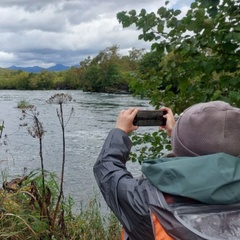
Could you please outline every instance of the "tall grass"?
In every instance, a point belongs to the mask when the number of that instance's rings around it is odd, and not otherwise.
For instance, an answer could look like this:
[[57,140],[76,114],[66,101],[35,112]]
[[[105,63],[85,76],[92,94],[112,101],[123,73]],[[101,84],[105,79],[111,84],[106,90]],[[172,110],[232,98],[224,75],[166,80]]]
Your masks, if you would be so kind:
[[76,215],[72,210],[73,202],[71,198],[66,201],[64,206],[65,212],[64,218],[65,228],[64,232],[61,231],[60,225],[57,224],[54,230],[49,226],[48,218],[42,218],[39,214],[39,206],[32,201],[34,197],[31,193],[30,189],[31,183],[27,181],[28,183],[23,185],[17,192],[13,193],[6,192],[1,192],[0,197],[1,212],[0,215],[0,239],[6,239],[13,240],[24,239],[39,240],[50,239],[73,240],[120,240],[121,232],[121,227],[118,220],[116,218],[112,213],[101,214],[100,206],[100,202],[96,195],[93,195],[86,205],[82,204],[80,211]]
[[40,168],[35,170],[22,178],[17,178],[10,181],[5,180],[3,183],[3,189],[0,190],[0,239],[19,240],[26,239],[37,240],[95,240],[120,240],[121,234],[121,227],[118,221],[114,215],[110,213],[105,216],[101,215],[100,206],[98,199],[95,195],[89,200],[88,204],[80,209],[80,213],[76,214],[72,210],[74,203],[71,197],[65,198],[63,190],[64,176],[66,160],[65,128],[70,119],[74,109],[72,107],[69,118],[65,121],[63,111],[63,104],[72,101],[71,96],[64,94],[56,94],[48,100],[48,103],[54,103],[60,106],[56,109],[62,132],[62,169],[60,177],[53,173],[47,171],[44,166],[43,149],[43,143],[45,132],[43,125],[39,119],[39,113],[34,106],[27,104],[22,104],[21,108],[18,106],[22,111],[22,120],[28,120],[28,122],[20,125],[27,128],[28,132],[33,138],[38,139],[39,147]]

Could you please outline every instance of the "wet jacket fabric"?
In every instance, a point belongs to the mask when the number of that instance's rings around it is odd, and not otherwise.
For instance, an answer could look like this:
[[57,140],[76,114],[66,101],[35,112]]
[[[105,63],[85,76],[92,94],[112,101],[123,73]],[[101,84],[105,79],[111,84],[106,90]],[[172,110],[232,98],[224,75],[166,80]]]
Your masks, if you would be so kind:
[[[131,147],[131,142],[127,134],[119,129],[113,129],[107,137],[97,160],[93,168],[96,181],[100,189],[107,204],[118,218],[122,225],[130,240],[201,240],[205,239],[212,240],[235,240],[240,239],[240,208],[239,204],[229,205],[208,205],[189,199],[186,204],[185,198],[174,196],[170,194],[170,198],[166,194],[159,190],[159,186],[155,183],[156,187],[148,178],[133,178],[132,174],[126,169],[126,162],[128,158]],[[172,197],[180,200],[169,201]]]

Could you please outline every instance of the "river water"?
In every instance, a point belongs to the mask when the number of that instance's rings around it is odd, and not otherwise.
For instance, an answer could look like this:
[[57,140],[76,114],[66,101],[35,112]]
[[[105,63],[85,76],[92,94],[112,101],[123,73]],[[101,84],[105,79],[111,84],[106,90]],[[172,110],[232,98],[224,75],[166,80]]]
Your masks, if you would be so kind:
[[[60,91],[28,91],[0,90],[0,122],[4,121],[4,126],[3,135],[7,136],[0,147],[1,179],[8,175],[8,179],[18,176],[20,176],[40,167],[39,146],[38,139],[31,137],[28,133],[27,128],[20,128],[19,125],[24,122],[20,119],[22,115],[21,110],[17,108],[18,103],[23,100],[35,106],[39,112],[39,119],[43,124],[44,129],[46,133],[43,139],[43,151],[45,168],[50,171],[56,173],[59,177],[61,167],[62,157],[62,140],[61,129],[56,112],[57,105],[53,105],[45,102],[56,93],[66,93],[72,96],[75,102],[64,105],[64,116],[67,121],[71,108],[74,107],[74,113],[66,126],[66,160],[64,188],[64,196],[71,195],[75,203],[75,208],[78,209],[80,202],[85,202],[98,191],[93,174],[92,168],[97,158],[108,132],[115,126],[115,122],[118,114],[122,109],[126,109],[130,107],[138,107],[144,109],[150,108],[148,101],[132,97],[131,95],[121,94],[88,93],[76,90]],[[129,163],[129,167],[133,174],[139,174],[140,166],[136,163]],[[31,118],[28,118],[27,122],[31,125]]]

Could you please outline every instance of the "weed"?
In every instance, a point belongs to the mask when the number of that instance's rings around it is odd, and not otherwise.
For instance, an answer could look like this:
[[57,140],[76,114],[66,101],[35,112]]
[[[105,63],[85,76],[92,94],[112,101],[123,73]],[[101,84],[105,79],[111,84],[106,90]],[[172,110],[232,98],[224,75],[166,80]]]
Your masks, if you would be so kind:
[[33,171],[22,178],[17,178],[10,181],[4,181],[3,188],[0,192],[0,239],[3,239],[16,240],[14,239],[49,240],[61,239],[66,240],[119,240],[121,228],[118,221],[112,213],[103,217],[100,211],[100,205],[96,196],[92,197],[86,206],[82,206],[79,214],[75,214],[71,211],[75,201],[70,197],[64,198],[63,188],[66,159],[65,129],[74,111],[73,107],[68,118],[65,122],[63,111],[63,104],[73,101],[72,96],[65,94],[56,94],[50,98],[47,102],[51,104],[55,104],[59,105],[56,110],[62,132],[62,166],[60,179],[55,173],[48,172],[44,167],[43,150],[43,143],[45,132],[43,125],[39,119],[39,113],[35,107],[31,105],[27,108],[21,108],[22,112],[22,116],[21,120],[28,121],[20,125],[27,128],[29,134],[39,142],[39,146],[40,168]]
[[22,109],[26,109],[34,107],[25,100],[22,100],[18,103],[17,108]]

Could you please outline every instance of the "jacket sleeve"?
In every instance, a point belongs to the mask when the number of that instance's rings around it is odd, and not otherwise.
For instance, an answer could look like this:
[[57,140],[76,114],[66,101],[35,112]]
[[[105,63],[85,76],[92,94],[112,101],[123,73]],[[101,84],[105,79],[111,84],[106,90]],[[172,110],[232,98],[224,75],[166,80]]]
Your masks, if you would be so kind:
[[[96,181],[107,204],[123,225],[125,230],[128,232],[139,228],[140,225],[146,225],[141,230],[151,229],[151,221],[149,215],[149,211],[145,192],[147,188],[146,183],[143,179],[135,179],[132,175],[126,168],[126,164],[132,145],[131,140],[125,132],[119,129],[112,129],[106,139],[98,158],[93,169]],[[148,236],[148,239],[152,239],[152,236]],[[148,231],[148,234],[153,234]]]

